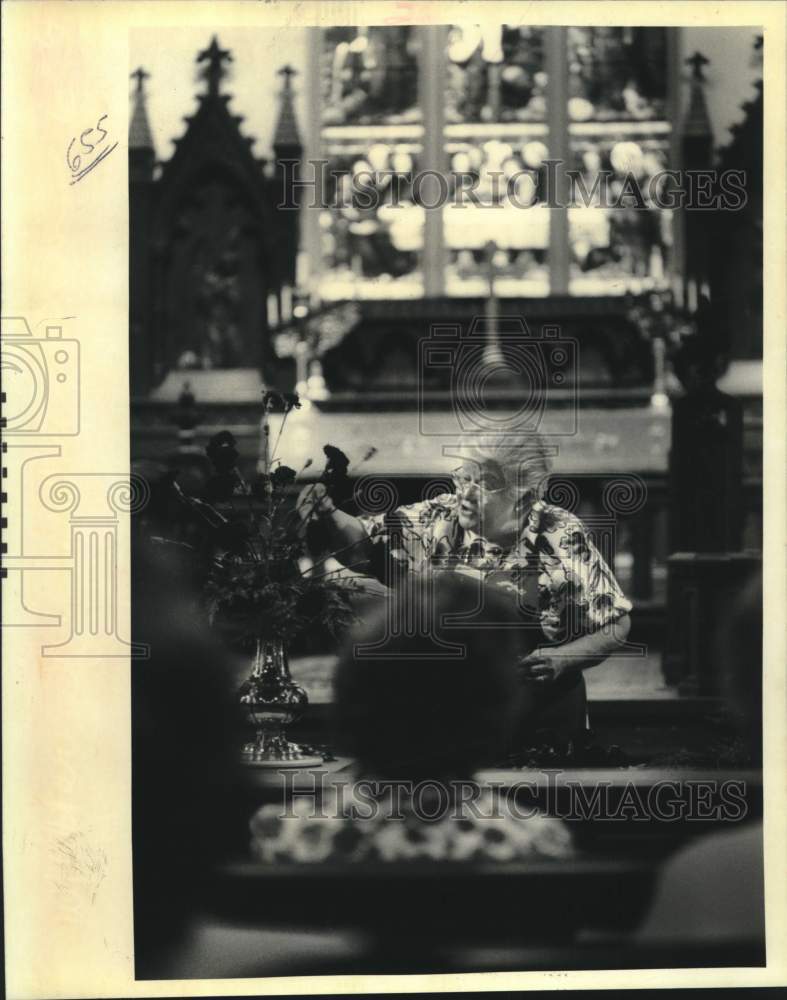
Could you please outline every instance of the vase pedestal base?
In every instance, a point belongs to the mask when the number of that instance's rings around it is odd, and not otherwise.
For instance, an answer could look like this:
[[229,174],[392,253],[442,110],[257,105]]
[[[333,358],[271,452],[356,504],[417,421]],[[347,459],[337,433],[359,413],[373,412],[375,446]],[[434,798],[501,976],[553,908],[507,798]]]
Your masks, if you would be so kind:
[[307,751],[298,744],[287,740],[282,734],[248,743],[241,749],[241,763],[247,766],[272,769],[283,768],[304,768],[322,766],[324,762],[323,758]]
[[254,737],[244,744],[241,753],[241,762],[249,767],[273,769],[318,767],[324,763],[323,758],[287,739],[286,728],[301,717],[308,704],[307,692],[292,680],[289,670],[287,652],[282,638],[270,639],[257,639],[251,675],[240,687],[240,703],[253,727]]

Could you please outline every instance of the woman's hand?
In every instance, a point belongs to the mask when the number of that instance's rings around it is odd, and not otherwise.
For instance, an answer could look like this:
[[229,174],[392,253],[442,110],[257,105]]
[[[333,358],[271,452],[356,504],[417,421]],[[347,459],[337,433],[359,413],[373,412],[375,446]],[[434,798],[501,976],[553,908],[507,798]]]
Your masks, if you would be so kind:
[[577,663],[570,657],[557,655],[552,649],[537,649],[520,659],[517,664],[524,680],[542,684],[552,684],[560,678],[576,671]]
[[601,629],[591,632],[558,646],[534,649],[529,655],[523,657],[517,664],[523,675],[523,679],[541,684],[553,683],[561,677],[577,673],[601,663],[610,656],[623,648],[630,629],[630,617],[625,615],[618,620]]

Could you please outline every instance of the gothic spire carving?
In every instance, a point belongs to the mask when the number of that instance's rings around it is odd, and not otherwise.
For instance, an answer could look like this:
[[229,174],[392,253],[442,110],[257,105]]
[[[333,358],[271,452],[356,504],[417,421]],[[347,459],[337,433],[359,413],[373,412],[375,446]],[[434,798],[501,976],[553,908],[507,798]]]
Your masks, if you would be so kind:
[[151,76],[141,66],[129,76],[137,82],[133,97],[134,104],[129,127],[129,149],[144,150],[154,152],[154,143],[148,119],[146,105],[145,80]]
[[206,96],[213,98],[219,97],[221,81],[228,75],[228,70],[223,64],[234,61],[230,50],[223,50],[220,46],[216,35],[214,35],[209,46],[197,55],[197,64],[205,62],[206,66],[202,69],[201,74],[207,83],[207,89]]
[[302,150],[294,108],[294,93],[292,85],[292,79],[298,72],[289,65],[285,65],[278,72],[283,79],[283,85],[279,96],[280,102],[279,116],[274,134],[273,144],[274,150]]
[[706,82],[703,70],[704,66],[709,65],[709,60],[698,51],[684,61],[691,67],[691,76],[689,84],[689,101],[683,124],[683,137],[702,138],[711,139],[712,131],[705,96],[705,88]]

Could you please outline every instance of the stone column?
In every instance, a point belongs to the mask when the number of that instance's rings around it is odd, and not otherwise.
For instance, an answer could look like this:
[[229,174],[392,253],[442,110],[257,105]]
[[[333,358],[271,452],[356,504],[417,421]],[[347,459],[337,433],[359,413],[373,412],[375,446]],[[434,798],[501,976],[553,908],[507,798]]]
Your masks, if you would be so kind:
[[550,215],[549,248],[550,295],[568,295],[570,271],[570,249],[567,205],[569,190],[568,178],[566,174],[570,161],[570,143],[569,139],[567,31],[566,27],[556,26],[545,28],[545,50],[548,81],[547,92],[547,112],[549,160],[557,162],[551,175],[553,189],[549,193]]
[[[418,27],[421,42],[419,72],[419,98],[423,115],[424,129],[422,158],[416,169],[423,171],[431,171],[446,175],[446,158],[444,143],[445,61],[448,27],[442,25]],[[443,227],[443,206],[425,209],[422,267],[424,278],[424,293],[426,297],[436,297],[444,294],[445,254]],[[422,196],[427,205],[436,203],[438,186],[436,182],[422,185]]]

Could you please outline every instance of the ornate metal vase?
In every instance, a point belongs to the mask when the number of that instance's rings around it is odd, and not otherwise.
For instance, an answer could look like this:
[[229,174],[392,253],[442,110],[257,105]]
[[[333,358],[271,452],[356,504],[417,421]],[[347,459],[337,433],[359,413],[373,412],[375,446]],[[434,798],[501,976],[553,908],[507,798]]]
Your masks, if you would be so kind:
[[307,767],[323,764],[322,758],[308,753],[286,737],[286,727],[301,717],[308,703],[307,693],[291,679],[286,648],[282,639],[257,639],[250,677],[241,685],[239,693],[240,703],[256,731],[255,738],[244,745],[241,756],[244,763],[262,768]]

